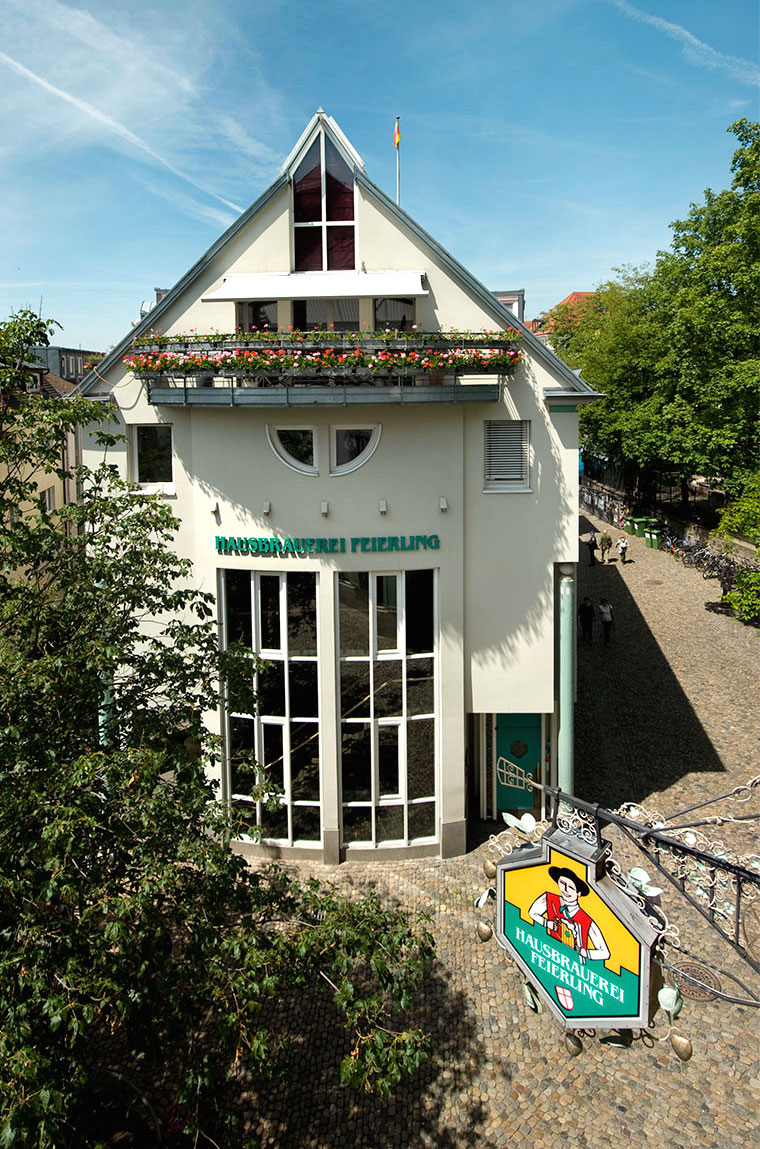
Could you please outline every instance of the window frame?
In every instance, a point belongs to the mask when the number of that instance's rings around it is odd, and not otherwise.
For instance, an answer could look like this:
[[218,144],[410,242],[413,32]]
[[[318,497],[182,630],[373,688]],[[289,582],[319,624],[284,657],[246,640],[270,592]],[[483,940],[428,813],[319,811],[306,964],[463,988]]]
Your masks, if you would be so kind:
[[[174,496],[176,492],[175,483],[174,448],[174,441],[173,424],[161,422],[154,423],[143,423],[131,425],[130,430],[131,450],[130,455],[130,467],[135,485],[139,487],[142,492],[149,494],[162,494],[166,496]],[[140,480],[140,468],[139,431],[144,428],[164,428],[169,430],[169,459],[171,467],[171,480],[162,482],[149,482]]]
[[[340,825],[341,847],[350,856],[352,850],[393,848],[431,843],[438,840],[439,777],[440,701],[438,571],[433,567],[433,649],[419,654],[408,654],[406,638],[406,569],[368,571],[368,655],[342,655],[340,639],[340,571],[334,575],[335,615],[338,684],[337,705],[339,727],[338,782],[340,797]],[[371,750],[369,799],[343,799],[343,734],[345,727],[368,727]],[[413,722],[433,721],[433,793],[419,798],[409,798],[408,732]],[[370,702],[368,715],[343,717],[341,700],[341,666],[350,663],[368,665]],[[397,580],[397,649],[379,649],[377,635],[378,577],[396,576]],[[401,713],[397,715],[379,715],[375,709],[375,666],[380,663],[398,663],[402,677]],[[429,659],[433,662],[433,710],[410,715],[408,700],[408,664]],[[398,731],[398,791],[394,794],[380,794],[379,732],[382,727],[395,727]],[[403,816],[403,837],[394,839],[380,839],[377,822],[379,809],[400,808]],[[371,829],[371,838],[345,840],[344,819],[346,810],[366,811]],[[410,812],[412,807],[425,805],[433,808],[433,834],[414,838],[410,832]]]
[[[296,235],[298,231],[320,229],[321,239],[321,268],[311,269],[316,272],[324,272],[330,270],[356,270],[357,203],[357,189],[351,166],[332,140],[329,141],[347,167],[352,179],[353,205],[353,215],[351,220],[327,220],[327,188],[326,135],[324,129],[320,128],[317,134],[308,140],[292,170],[290,183],[291,195],[291,265],[294,272],[299,270],[296,265]],[[295,221],[295,190],[296,178],[300,167],[308,155],[315,139],[319,139],[320,169],[320,192],[321,214],[319,220],[305,221]],[[332,227],[349,227],[353,228],[354,250],[353,268],[337,269],[330,269],[328,262],[328,230]]]
[[[371,459],[379,444],[382,432],[382,424],[378,423],[373,424],[351,423],[330,424],[329,432],[330,436],[330,462],[329,475],[338,476],[348,474],[358,469]],[[369,442],[364,450],[354,459],[347,463],[337,465],[337,436],[339,431],[371,431]]]
[[[533,456],[530,420],[496,419],[483,421],[483,493],[530,492]],[[499,475],[493,474],[498,468],[495,461],[489,462],[494,453],[494,448],[506,453],[519,450],[522,459],[520,473]],[[491,429],[498,426],[508,428],[521,428],[519,447],[510,443],[494,444],[490,441]]]
[[[266,424],[265,429],[267,440],[271,449],[280,462],[296,473],[312,477],[319,476],[319,437],[316,425],[300,424],[284,426],[272,424]],[[279,437],[279,431],[310,431],[312,435],[314,461],[312,465],[303,464],[287,452]]]

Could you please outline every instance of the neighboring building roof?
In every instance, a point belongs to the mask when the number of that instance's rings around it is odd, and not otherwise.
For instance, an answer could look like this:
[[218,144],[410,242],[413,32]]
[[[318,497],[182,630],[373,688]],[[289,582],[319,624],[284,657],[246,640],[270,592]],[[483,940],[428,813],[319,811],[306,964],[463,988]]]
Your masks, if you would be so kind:
[[96,384],[99,376],[121,360],[135,339],[154,326],[160,317],[202,273],[214,259],[288,182],[294,169],[320,126],[324,128],[353,171],[356,182],[430,249],[431,254],[449,270],[453,276],[466,286],[494,317],[495,321],[511,327],[520,332],[525,344],[565,382],[565,388],[551,389],[547,394],[565,399],[572,397],[579,401],[596,398],[598,394],[553,353],[509,307],[502,303],[453,256],[390,197],[367,177],[362,160],[333,119],[320,108],[310,121],[282,168],[275,182],[234,222],[190,269],[110,352],[98,366],[98,375],[90,371],[80,383],[80,391],[86,395]]
[[48,371],[47,373],[42,375],[41,382],[41,392],[50,397],[62,396],[67,395],[76,389],[76,384]]
[[591,291],[573,291],[542,316],[529,322],[530,329],[535,332],[548,332],[552,330],[552,314],[561,308],[578,309],[587,299],[592,297],[595,293]]

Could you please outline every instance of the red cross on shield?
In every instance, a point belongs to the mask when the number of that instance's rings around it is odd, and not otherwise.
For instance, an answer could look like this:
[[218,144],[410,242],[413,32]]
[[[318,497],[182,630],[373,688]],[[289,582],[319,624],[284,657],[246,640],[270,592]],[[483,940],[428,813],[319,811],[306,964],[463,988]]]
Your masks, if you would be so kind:
[[574,1000],[571,992],[566,986],[555,985],[555,992],[560,1005],[566,1010],[572,1011],[574,1007]]

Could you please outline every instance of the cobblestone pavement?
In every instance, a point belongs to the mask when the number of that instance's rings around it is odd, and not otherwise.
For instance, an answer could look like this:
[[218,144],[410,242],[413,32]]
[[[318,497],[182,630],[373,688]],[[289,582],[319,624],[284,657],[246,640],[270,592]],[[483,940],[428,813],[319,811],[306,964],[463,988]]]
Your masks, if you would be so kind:
[[[760,1010],[688,1000],[677,1027],[694,1042],[694,1058],[682,1064],[667,1041],[636,1039],[629,1049],[616,1048],[588,1039],[581,1057],[568,1058],[560,1027],[546,1014],[536,1017],[524,1003],[519,974],[495,943],[477,941],[474,899],[484,886],[482,844],[460,859],[409,861],[393,865],[348,863],[333,871],[316,865],[287,866],[297,873],[313,873],[357,894],[366,889],[430,913],[439,953],[415,1018],[433,1034],[433,1060],[387,1100],[361,1097],[337,1086],[339,1061],[348,1047],[327,997],[301,1004],[305,1037],[292,1052],[293,1077],[272,1087],[266,1098],[251,1098],[251,1122],[267,1146],[368,1149],[427,1146],[445,1149],[470,1145],[557,1149],[561,1146],[666,1146],[676,1148],[749,1149],[760,1144]],[[607,650],[597,621],[593,645],[579,649],[576,772],[578,794],[610,806],[632,798],[667,813],[726,790],[758,774],[758,701],[760,681],[760,635],[713,608],[719,597],[718,584],[631,539],[628,564],[589,567],[582,545],[578,593],[611,600],[618,622]],[[699,922],[686,921],[693,950],[721,965],[724,955]],[[581,516],[581,536],[601,522]],[[659,1013],[654,1035],[665,1039],[668,1029]],[[257,1122],[256,1111],[272,1115],[266,1123]]]

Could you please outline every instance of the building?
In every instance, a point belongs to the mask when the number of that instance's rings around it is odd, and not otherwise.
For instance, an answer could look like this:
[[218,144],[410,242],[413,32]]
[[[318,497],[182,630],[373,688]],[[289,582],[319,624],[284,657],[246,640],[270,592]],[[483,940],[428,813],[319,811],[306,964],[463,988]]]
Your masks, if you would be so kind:
[[103,353],[76,348],[62,347],[53,345],[47,346],[38,345],[30,348],[29,353],[37,362],[45,366],[49,372],[70,383],[78,383],[82,381],[88,369],[88,365],[93,358],[100,359]]
[[118,465],[134,481],[173,500],[182,523],[176,548],[192,560],[199,587],[216,593],[221,641],[243,640],[268,661],[256,681],[259,708],[214,716],[228,749],[220,786],[224,800],[246,808],[250,783],[238,764],[241,752],[252,748],[286,793],[278,811],[256,810],[270,854],[295,851],[333,863],[347,856],[455,855],[465,850],[467,817],[496,817],[499,810],[532,808],[537,800],[523,777],[547,778],[572,768],[573,577],[577,555],[578,409],[595,394],[528,331],[524,324],[366,176],[362,160],[333,119],[320,111],[313,117],[274,182],[83,382],[84,394],[114,397],[129,440]]

